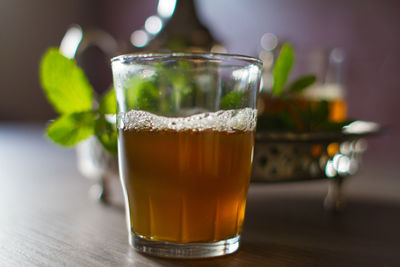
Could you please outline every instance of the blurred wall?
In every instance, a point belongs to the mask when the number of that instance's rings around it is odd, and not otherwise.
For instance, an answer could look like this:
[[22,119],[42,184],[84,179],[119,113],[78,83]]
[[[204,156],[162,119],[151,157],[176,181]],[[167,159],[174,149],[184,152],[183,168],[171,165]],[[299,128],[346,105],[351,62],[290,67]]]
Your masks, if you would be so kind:
[[64,30],[73,22],[87,24],[91,19],[92,15],[89,8],[84,1],[77,0],[63,1],[39,0],[34,1],[26,0],[2,0],[0,3],[0,51],[1,55],[0,66],[0,120],[37,120],[49,118],[52,113],[50,106],[47,104],[38,86],[38,64],[41,54],[45,51],[46,47],[58,45],[64,33]]
[[[58,46],[68,27],[72,24],[77,23],[85,29],[100,27],[110,32],[116,39],[128,42],[130,32],[142,26],[144,19],[155,11],[156,1],[124,0],[113,1],[103,0],[1,0],[0,7],[0,121],[8,120],[41,121],[48,120],[54,117],[55,113],[45,99],[39,86],[38,75],[38,66],[41,56],[49,46]],[[88,53],[98,55],[95,50]],[[93,59],[92,55],[87,56]]]
[[[373,149],[388,151],[395,156],[400,148],[399,134],[400,128],[400,103],[400,83],[397,76],[400,69],[400,2],[396,0],[338,0],[332,1],[310,0],[197,0],[197,4],[201,19],[228,48],[229,52],[256,55],[259,48],[260,37],[266,32],[275,33],[280,39],[291,41],[299,52],[304,48],[321,47],[343,47],[347,53],[346,70],[346,80],[350,117],[377,121],[389,126],[390,133],[372,142]],[[0,120],[47,120],[55,116],[38,86],[38,63],[41,55],[47,47],[58,45],[68,26],[72,23],[78,23],[86,27],[100,27],[108,31],[119,40],[128,43],[130,33],[143,25],[145,18],[154,13],[157,1],[123,0],[114,1],[102,0],[76,0],[62,1],[40,0],[1,0],[0,5],[0,51],[1,55],[0,68]]]
[[349,116],[353,118],[376,121],[387,127],[388,131],[378,138],[372,138],[370,144],[370,155],[375,152],[382,156],[389,154],[393,160],[397,160],[400,149],[400,82],[399,78],[400,66],[400,1],[394,0],[338,0],[332,1],[310,0],[252,0],[248,1],[234,0],[203,0],[197,1],[201,16],[213,31],[227,46],[230,52],[257,55],[260,45],[260,38],[266,32],[274,33],[282,40],[287,40],[294,44],[298,53],[310,48],[329,47],[341,47],[346,51],[345,72],[345,81],[349,106]]
[[350,103],[350,115],[366,119],[378,120],[391,125],[393,114],[399,114],[398,102],[400,95],[400,83],[396,75],[400,69],[400,2],[396,0],[339,0],[331,1],[309,0],[253,0],[244,2],[239,0],[201,0],[199,7],[203,18],[228,47],[231,52],[256,55],[259,48],[259,41],[264,32],[270,32],[276,34],[280,39],[288,40],[294,44],[297,50],[307,48],[330,47],[342,47],[347,53],[347,73],[348,99]]

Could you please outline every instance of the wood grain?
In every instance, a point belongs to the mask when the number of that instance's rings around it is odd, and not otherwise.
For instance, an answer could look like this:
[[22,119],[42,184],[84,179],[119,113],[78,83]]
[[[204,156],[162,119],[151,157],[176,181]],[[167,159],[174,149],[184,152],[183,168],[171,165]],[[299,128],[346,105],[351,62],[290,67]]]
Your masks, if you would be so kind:
[[42,137],[42,127],[31,125],[0,125],[0,266],[7,266],[384,266],[400,266],[400,193],[399,167],[379,161],[372,161],[365,164],[359,174],[347,181],[346,187],[347,205],[343,212],[334,214],[322,210],[322,202],[327,186],[326,182],[315,182],[271,185],[255,184],[250,187],[242,245],[238,253],[226,257],[204,260],[171,260],[151,257],[137,253],[129,246],[123,207],[119,206],[105,206],[89,199],[87,192],[92,182],[81,177],[76,168],[74,151],[60,148],[50,143]]

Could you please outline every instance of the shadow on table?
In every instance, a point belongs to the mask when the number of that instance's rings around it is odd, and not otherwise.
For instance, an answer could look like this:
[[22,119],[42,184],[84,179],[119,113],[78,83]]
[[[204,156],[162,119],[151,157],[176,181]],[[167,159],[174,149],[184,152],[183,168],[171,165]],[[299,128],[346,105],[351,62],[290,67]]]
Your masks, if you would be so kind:
[[249,198],[242,241],[240,250],[235,254],[219,258],[203,260],[174,260],[142,256],[161,266],[268,266],[308,266],[313,265],[336,266],[348,265],[377,266],[384,261],[388,266],[400,264],[400,258],[397,251],[400,246],[400,203],[371,201],[367,199],[357,199],[349,200],[344,211],[340,213],[330,213],[323,210],[319,196],[276,196]]

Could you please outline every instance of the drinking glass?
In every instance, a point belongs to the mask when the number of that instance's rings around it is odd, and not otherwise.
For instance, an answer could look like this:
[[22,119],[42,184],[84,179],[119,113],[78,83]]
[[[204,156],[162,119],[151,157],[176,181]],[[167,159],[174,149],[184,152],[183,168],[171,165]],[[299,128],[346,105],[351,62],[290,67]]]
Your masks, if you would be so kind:
[[117,116],[119,160],[119,169],[124,195],[131,245],[140,252],[164,257],[187,258],[199,258],[219,256],[235,252],[238,248],[244,218],[247,193],[251,174],[256,118],[256,98],[259,87],[262,63],[258,59],[238,55],[191,53],[159,53],[155,54],[134,54],[118,56],[112,59],[112,69],[117,101]]

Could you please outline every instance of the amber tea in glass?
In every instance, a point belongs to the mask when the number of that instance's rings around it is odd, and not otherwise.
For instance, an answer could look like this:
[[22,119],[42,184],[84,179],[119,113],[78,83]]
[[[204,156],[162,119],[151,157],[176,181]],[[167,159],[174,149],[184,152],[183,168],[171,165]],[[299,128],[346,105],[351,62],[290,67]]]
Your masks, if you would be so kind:
[[256,117],[255,103],[259,84],[261,63],[256,59],[242,56],[215,54],[183,54],[141,54],[122,56],[112,59],[112,65],[118,105],[119,153],[120,174],[125,196],[128,223],[132,246],[142,252],[159,256],[183,258],[197,258],[218,256],[232,253],[238,249],[245,211],[247,192],[251,173]]

